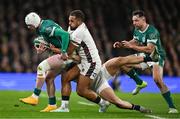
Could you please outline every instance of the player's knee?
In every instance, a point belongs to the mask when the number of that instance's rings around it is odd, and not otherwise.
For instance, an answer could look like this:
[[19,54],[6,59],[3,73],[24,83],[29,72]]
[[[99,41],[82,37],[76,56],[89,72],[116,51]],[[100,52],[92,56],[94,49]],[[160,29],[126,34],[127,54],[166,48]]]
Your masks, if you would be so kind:
[[76,91],[79,96],[82,96],[83,95],[83,91],[81,91],[78,87]]
[[63,86],[71,85],[70,82],[70,81],[65,80],[67,79],[62,79],[61,82]]
[[45,80],[49,81],[53,81],[55,78],[55,76],[50,76],[48,75],[47,77],[47,74]]
[[64,77],[63,75],[62,81],[61,79],[62,83],[70,83],[70,81],[74,80],[72,79],[74,78],[69,75],[65,75]]
[[51,80],[47,79],[45,80],[47,85],[49,85],[53,84],[54,80]]
[[51,74],[47,74],[46,76],[46,80],[49,81],[53,81],[55,79],[55,75]]
[[77,89],[77,94],[82,97],[84,97],[84,96],[86,93],[86,89],[79,87]]
[[37,73],[40,77],[41,76],[45,77],[47,75],[45,75],[48,70],[50,69],[49,62],[48,64],[47,60],[45,60],[39,64],[37,68]]
[[127,66],[125,65],[124,65],[120,67],[120,70],[125,71],[127,70]]
[[118,59],[119,62],[124,62],[124,63],[128,62],[128,60],[127,62],[128,58],[119,56]]
[[83,92],[77,89],[77,94],[82,97],[83,97]]
[[117,64],[121,66],[126,63],[126,59],[125,61],[124,57],[118,57],[118,58],[117,62],[118,60]]

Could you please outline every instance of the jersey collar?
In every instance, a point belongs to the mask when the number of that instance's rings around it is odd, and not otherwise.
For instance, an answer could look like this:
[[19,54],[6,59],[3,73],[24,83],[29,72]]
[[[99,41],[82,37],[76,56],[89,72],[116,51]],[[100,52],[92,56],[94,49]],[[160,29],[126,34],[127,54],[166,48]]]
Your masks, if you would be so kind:
[[143,31],[139,30],[139,32],[143,33],[148,29],[149,25],[149,23],[147,26]]

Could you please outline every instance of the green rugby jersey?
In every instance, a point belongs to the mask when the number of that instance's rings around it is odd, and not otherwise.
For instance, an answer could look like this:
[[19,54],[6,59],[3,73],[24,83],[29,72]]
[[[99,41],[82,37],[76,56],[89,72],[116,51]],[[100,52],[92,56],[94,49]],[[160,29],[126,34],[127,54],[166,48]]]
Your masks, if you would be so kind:
[[63,30],[58,24],[51,20],[42,20],[40,26],[37,30],[37,34],[40,36],[41,36],[49,43],[50,43],[61,50],[61,52],[65,53],[66,51],[67,53],[67,49],[69,44],[69,33]]
[[165,59],[166,55],[165,51],[161,44],[160,35],[158,31],[153,25],[149,25],[144,31],[141,31],[136,28],[135,28],[133,36],[133,39],[137,40],[140,44],[144,45],[148,45],[146,44],[151,43],[155,45],[156,53],[163,59]]

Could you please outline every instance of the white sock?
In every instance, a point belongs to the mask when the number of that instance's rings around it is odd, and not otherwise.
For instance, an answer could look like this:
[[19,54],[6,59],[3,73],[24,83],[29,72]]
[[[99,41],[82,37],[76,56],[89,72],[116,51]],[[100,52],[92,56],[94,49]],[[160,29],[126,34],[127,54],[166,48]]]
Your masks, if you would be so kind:
[[104,103],[104,99],[103,101],[102,97],[99,103],[99,105],[103,105]]
[[33,93],[32,96],[34,98],[38,99],[40,97],[38,96]]
[[66,108],[70,107],[69,106],[69,101],[65,100],[62,100],[61,103],[61,107]]

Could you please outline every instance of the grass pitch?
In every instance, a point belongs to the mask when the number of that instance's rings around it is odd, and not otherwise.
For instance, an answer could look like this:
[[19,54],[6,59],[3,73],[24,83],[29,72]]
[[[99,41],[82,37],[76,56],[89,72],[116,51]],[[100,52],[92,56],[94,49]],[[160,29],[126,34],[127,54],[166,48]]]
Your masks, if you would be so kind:
[[[144,93],[133,96],[131,94],[127,94],[118,92],[115,93],[122,99],[126,100],[132,103],[139,104],[148,108],[152,109],[153,113],[149,114],[143,114],[136,111],[127,110],[119,109],[113,105],[110,106],[106,113],[99,113],[98,110],[98,106],[78,96],[75,92],[71,94],[70,105],[70,112],[68,113],[46,113],[38,112],[47,106],[48,100],[47,96],[45,92],[42,92],[40,99],[40,103],[36,106],[27,105],[20,102],[19,103],[19,98],[25,97],[31,95],[33,91],[0,91],[0,118],[18,118],[16,119],[25,118],[40,118],[44,119],[53,118],[61,118],[86,119],[90,119],[100,118],[105,119],[126,118],[153,118],[157,119],[172,118],[180,118],[180,114],[168,114],[168,109],[166,104],[164,100],[161,96],[160,94],[150,94]],[[180,111],[180,94],[172,94],[172,96],[178,110]],[[60,100],[57,100],[57,104],[60,105]],[[57,93],[57,97],[60,97],[60,94]]]

